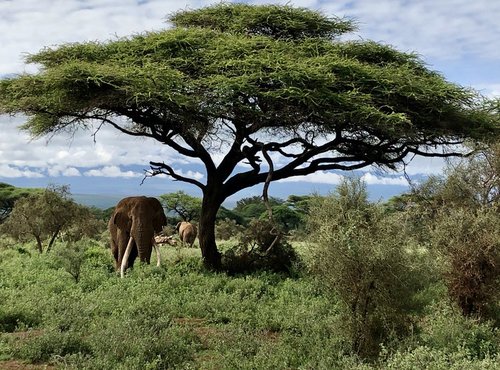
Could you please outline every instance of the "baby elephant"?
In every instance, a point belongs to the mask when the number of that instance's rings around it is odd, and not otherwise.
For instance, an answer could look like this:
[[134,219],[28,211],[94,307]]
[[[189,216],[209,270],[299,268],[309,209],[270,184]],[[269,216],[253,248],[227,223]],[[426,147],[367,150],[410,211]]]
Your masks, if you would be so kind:
[[185,221],[181,221],[183,222],[179,222],[176,226],[176,230],[178,231],[180,239],[183,244],[188,244],[191,248],[197,236],[197,227],[189,222]]

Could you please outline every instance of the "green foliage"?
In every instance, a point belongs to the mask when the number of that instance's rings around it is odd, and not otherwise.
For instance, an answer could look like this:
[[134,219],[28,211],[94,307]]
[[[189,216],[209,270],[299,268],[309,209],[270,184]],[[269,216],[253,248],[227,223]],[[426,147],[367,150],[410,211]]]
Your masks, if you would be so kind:
[[500,332],[498,327],[491,322],[479,322],[476,318],[464,317],[458,309],[439,301],[431,306],[432,309],[422,322],[420,335],[421,343],[431,348],[448,353],[458,352],[461,353],[467,353],[467,357],[474,359],[485,359],[490,357],[494,357],[500,354]]
[[244,217],[238,212],[234,210],[230,210],[226,208],[223,206],[221,206],[218,211],[217,214],[217,221],[221,221],[230,220],[235,223],[239,225],[243,225],[245,222]]
[[[298,212],[292,209],[286,204],[283,204],[272,207],[272,214],[273,220],[279,227],[283,232],[287,232],[298,229],[305,221],[303,216]],[[266,212],[260,215],[260,219],[264,220],[269,218],[267,210]]]
[[[262,214],[267,213],[267,209],[265,204],[261,196],[254,196],[250,197],[243,198],[237,201],[234,211],[241,215],[245,219],[246,223],[255,218],[259,218]],[[269,201],[269,205],[272,207],[282,204],[284,201],[278,198],[270,197]]]
[[[77,241],[62,243],[55,248],[54,252],[57,263],[67,272],[73,277],[76,283],[80,282],[80,278],[84,264],[88,264],[94,268],[101,268],[110,262],[109,258],[105,258],[100,251],[104,249],[96,241],[88,238],[85,238]],[[107,250],[105,255],[109,255]]]
[[296,252],[286,239],[285,235],[274,225],[267,220],[253,219],[249,224],[245,230],[239,235],[240,239],[238,245],[225,252],[223,256],[224,269],[231,273],[239,273],[257,271],[262,270],[266,271],[281,272],[292,274],[296,272],[300,264],[300,258]]
[[[0,368],[4,359],[24,360],[42,367],[50,364],[63,368],[96,369],[154,369],[173,368],[196,369],[275,369],[279,368],[338,369],[413,369],[417,368],[498,369],[498,330],[490,323],[464,318],[446,305],[429,305],[424,314],[416,312],[415,330],[409,341],[386,342],[380,357],[371,363],[361,361],[359,357],[349,355],[350,345],[343,334],[345,329],[344,305],[336,296],[319,289],[317,283],[304,275],[292,279],[283,274],[264,272],[234,276],[211,273],[202,267],[199,256],[184,257],[161,267],[138,265],[122,280],[114,272],[109,250],[89,240],[87,247],[83,247],[85,258],[78,284],[61,266],[55,254],[20,254],[15,249],[0,250],[0,319],[2,331],[0,335]],[[427,289],[428,301],[442,300],[442,290]],[[55,247],[54,253],[65,246],[61,243]]]
[[13,208],[16,201],[21,198],[32,194],[40,193],[44,190],[41,189],[20,188],[4,183],[0,183],[0,225],[8,217]]
[[201,210],[201,206],[202,202],[200,198],[194,197],[187,194],[183,191],[178,191],[178,192],[161,195],[159,199],[167,213],[167,214],[171,212],[176,213],[182,220],[187,221],[198,220]]
[[278,39],[293,39],[317,37],[333,38],[355,29],[352,21],[333,18],[329,18],[317,12],[302,8],[296,8],[289,6],[272,5],[260,6],[254,6],[246,4],[222,4],[197,10],[183,11],[178,12],[170,17],[170,21],[177,27],[201,27],[216,30],[222,32],[230,32],[243,33],[249,35],[263,35]]
[[413,297],[425,280],[421,263],[416,256],[413,261],[409,252],[415,247],[406,240],[398,219],[386,218],[380,208],[368,202],[367,198],[366,187],[359,179],[347,179],[338,186],[335,195],[317,199],[310,207],[310,235],[316,243],[312,268],[320,284],[338,297],[342,303],[341,313],[344,323],[342,334],[351,346],[351,351],[364,357],[376,355],[381,343],[401,337],[408,333],[413,323],[411,316],[418,307]]
[[500,356],[488,357],[479,361],[470,357],[466,351],[449,353],[441,350],[437,350],[424,346],[420,346],[414,349],[397,352],[389,358],[383,363],[382,368],[386,369],[403,370],[425,369],[442,370],[496,370],[500,369],[499,363],[500,361]]
[[[86,235],[95,237],[100,234],[105,227],[105,223],[95,219],[87,208],[77,204],[70,199],[68,187],[64,186],[51,186],[44,191],[31,194],[20,199],[16,202],[9,218],[2,226],[2,231],[11,236],[21,241],[36,240],[37,248],[40,253],[51,249],[58,236],[62,236],[68,240],[77,240]],[[46,241],[46,247],[43,246]]]
[[93,206],[88,208],[96,220],[101,220],[107,223],[111,217],[112,213],[113,215],[114,209],[116,207],[110,207],[106,209],[101,209]]
[[32,363],[40,363],[47,362],[56,358],[61,358],[73,354],[77,354],[81,356],[87,356],[92,355],[91,348],[81,336],[76,332],[69,332],[49,331],[39,336],[35,336],[25,341],[23,345],[14,350],[14,356],[24,360],[28,360]]
[[432,234],[434,248],[442,255],[444,263],[443,271],[446,284],[450,295],[460,307],[464,315],[476,315],[484,317],[491,317],[500,322],[500,317],[494,317],[499,311],[500,296],[498,289],[500,282],[500,219],[496,210],[489,208],[484,208],[474,212],[463,209],[446,209],[438,216]]
[[227,240],[238,237],[244,230],[244,227],[238,224],[233,220],[229,219],[225,219],[220,221],[216,224],[216,228],[215,230],[217,239],[222,240]]

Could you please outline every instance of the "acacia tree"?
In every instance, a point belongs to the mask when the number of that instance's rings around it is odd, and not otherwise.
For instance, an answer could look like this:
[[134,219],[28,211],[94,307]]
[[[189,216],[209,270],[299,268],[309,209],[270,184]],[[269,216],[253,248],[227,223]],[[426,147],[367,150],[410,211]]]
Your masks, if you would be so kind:
[[9,184],[4,183],[0,183],[0,224],[5,221],[11,212],[13,208],[16,201],[21,198],[27,196],[31,194],[40,193],[43,189],[23,188],[19,188]]
[[194,219],[198,219],[201,209],[201,199],[193,196],[189,195],[183,191],[179,191],[172,193],[164,194],[159,197],[160,201],[167,212],[174,212],[180,216],[182,220],[186,221],[190,221]]
[[168,18],[173,27],[106,42],[73,43],[43,50],[27,58],[27,62],[40,64],[40,72],[5,78],[0,85],[0,112],[12,114],[22,112],[29,116],[24,128],[39,136],[98,123],[110,125],[128,135],[150,137],[176,150],[182,155],[199,160],[205,167],[206,177],[204,182],[177,173],[169,163],[151,162],[151,175],[166,174],[177,180],[198,186],[203,194],[199,226],[199,239],[204,261],[209,267],[218,267],[220,263],[214,232],[217,210],[225,199],[243,189],[257,184],[325,170],[355,170],[371,165],[394,168],[410,155],[454,155],[430,153],[428,148],[460,143],[466,138],[480,139],[485,136],[496,137],[498,133],[498,106],[483,100],[474,92],[448,82],[438,73],[428,70],[417,56],[369,41],[343,42],[338,37],[355,29],[353,22],[324,15],[307,9],[275,5],[219,4],[207,8],[179,11]]
[[28,241],[34,238],[37,244],[37,250],[41,253],[50,251],[57,237],[64,233],[68,233],[70,239],[77,240],[86,235],[92,235],[96,233],[99,225],[95,221],[89,209],[83,206],[76,204],[70,197],[69,188],[66,186],[51,186],[43,191],[30,194],[17,200],[8,219],[2,224],[1,231],[21,241]]

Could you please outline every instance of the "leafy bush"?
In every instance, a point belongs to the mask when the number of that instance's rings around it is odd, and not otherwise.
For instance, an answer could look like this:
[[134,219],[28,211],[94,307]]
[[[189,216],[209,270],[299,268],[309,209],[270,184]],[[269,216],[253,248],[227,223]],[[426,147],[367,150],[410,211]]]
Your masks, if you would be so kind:
[[0,332],[13,332],[20,328],[30,328],[34,327],[40,323],[40,319],[36,317],[33,313],[15,309],[5,309],[0,307]]
[[234,220],[225,218],[227,219],[217,222],[215,230],[216,235],[217,239],[224,240],[228,240],[237,237],[242,233],[245,228]]
[[69,242],[58,244],[54,251],[55,259],[60,266],[73,277],[76,283],[78,283],[85,265],[87,265],[93,269],[104,269],[110,272],[114,270],[109,250],[105,250],[97,241],[87,238],[73,242]]
[[81,337],[78,332],[70,332],[48,331],[39,336],[34,336],[25,341],[18,343],[19,347],[15,348],[14,353],[16,357],[30,361],[33,363],[40,363],[55,359],[57,357],[63,357],[71,354],[90,355],[92,352],[90,345]]
[[291,245],[287,242],[285,237],[273,224],[268,221],[258,219],[250,220],[249,225],[242,234],[238,245],[226,251],[223,255],[223,266],[228,272],[237,273],[248,272],[262,270],[278,272],[293,273],[300,264],[300,258]]
[[500,330],[490,322],[481,322],[476,319],[462,316],[456,308],[444,303],[438,302],[430,307],[429,314],[424,317],[419,326],[421,331],[420,336],[420,342],[430,348],[440,350],[446,353],[451,353],[456,352],[467,353],[468,358],[479,359],[483,359],[496,356],[500,353]]
[[390,356],[386,361],[382,362],[380,368],[384,369],[405,370],[425,369],[442,370],[496,370],[500,369],[500,356],[487,357],[479,361],[470,357],[466,351],[453,352],[449,352],[424,346],[420,346],[416,348],[404,351],[399,351]]
[[399,338],[409,331],[413,323],[412,314],[418,307],[413,295],[422,287],[425,280],[418,254],[408,253],[415,247],[406,239],[399,219],[385,216],[382,209],[368,202],[365,185],[356,179],[349,179],[340,184],[335,195],[317,199],[310,207],[310,235],[315,243],[312,270],[321,285],[336,295],[342,303],[343,328],[341,332],[353,353],[366,357],[375,355],[378,351],[380,343]]
[[496,210],[489,208],[482,208],[475,212],[465,209],[449,209],[443,210],[438,218],[433,231],[433,245],[441,254],[445,262],[443,274],[450,295],[461,309],[464,315],[477,315],[481,317],[491,317],[500,322],[500,317],[493,317],[497,313],[500,294],[498,288],[500,284],[500,219]]

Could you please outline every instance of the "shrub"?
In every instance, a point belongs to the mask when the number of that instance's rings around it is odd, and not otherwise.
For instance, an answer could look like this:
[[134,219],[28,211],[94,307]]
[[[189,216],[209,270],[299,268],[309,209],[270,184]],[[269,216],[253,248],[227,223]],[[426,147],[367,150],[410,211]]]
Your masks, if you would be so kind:
[[0,308],[0,332],[13,332],[19,328],[32,327],[38,325],[40,320],[32,313],[9,309],[5,310]]
[[226,270],[232,273],[248,272],[262,270],[290,273],[294,272],[300,264],[300,260],[298,255],[293,248],[287,241],[285,236],[269,221],[254,219],[249,224],[245,231],[241,235],[240,240],[238,245],[230,249],[223,254],[223,264]]
[[463,314],[469,316],[492,317],[499,321],[500,317],[493,317],[498,310],[499,291],[498,287],[500,283],[500,219],[496,210],[483,208],[476,212],[464,209],[453,209],[443,210],[438,218],[433,231],[433,245],[442,256],[445,262],[443,273],[444,279],[451,297],[461,309]]
[[420,326],[420,342],[430,348],[440,350],[446,353],[451,353],[456,352],[467,353],[468,358],[477,359],[484,359],[489,357],[498,355],[500,352],[500,331],[490,322],[481,322],[474,318],[462,316],[454,306],[440,302],[430,306],[429,314],[422,319]]
[[223,240],[228,240],[232,238],[237,237],[243,232],[244,228],[242,225],[237,224],[235,220],[230,219],[226,218],[226,219],[219,221],[216,225],[215,233],[217,238]]
[[341,311],[343,326],[341,334],[350,345],[350,351],[363,357],[375,355],[378,351],[380,343],[399,338],[409,331],[413,322],[411,314],[418,308],[413,297],[415,292],[422,287],[424,281],[422,271],[423,265],[419,260],[418,254],[407,253],[413,246],[406,238],[399,219],[386,216],[381,208],[368,202],[365,186],[358,180],[350,179],[339,185],[336,195],[317,199],[312,203],[310,211],[310,235],[317,244],[312,246],[314,253],[312,270],[321,286],[335,294],[343,302]]
[[500,356],[487,357],[479,361],[471,358],[466,351],[453,352],[451,353],[437,349],[426,347],[428,346],[420,346],[414,349],[403,351],[398,351],[391,356],[384,362],[382,362],[380,368],[384,369],[405,370],[423,369],[444,370],[499,370]]
[[91,350],[90,345],[76,332],[69,332],[49,331],[39,336],[35,336],[19,343],[17,348],[14,349],[14,353],[16,357],[30,361],[33,363],[38,363],[47,362],[57,357],[63,357],[69,354],[91,355]]

